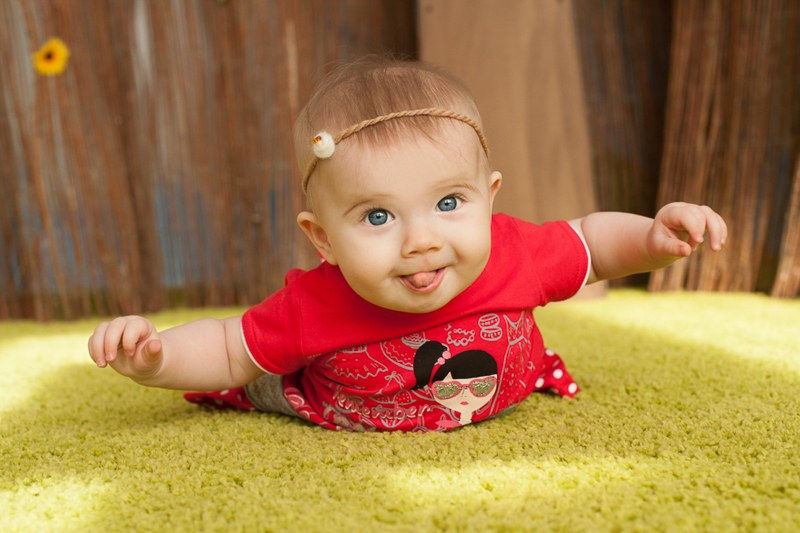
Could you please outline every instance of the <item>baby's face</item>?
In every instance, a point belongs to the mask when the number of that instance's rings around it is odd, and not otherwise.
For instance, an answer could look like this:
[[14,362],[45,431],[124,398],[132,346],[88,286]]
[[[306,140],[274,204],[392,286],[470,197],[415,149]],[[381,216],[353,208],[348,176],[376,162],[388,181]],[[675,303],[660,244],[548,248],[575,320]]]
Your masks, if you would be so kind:
[[441,308],[475,281],[487,264],[491,248],[491,216],[493,199],[500,185],[501,175],[481,163],[481,148],[475,132],[463,123],[446,125],[446,136],[434,142],[425,137],[400,141],[390,147],[371,149],[344,143],[338,146],[335,155],[311,179],[320,181],[314,185],[315,213],[301,213],[297,220],[328,262],[339,266],[347,282],[360,297],[378,306],[403,312],[426,313]]

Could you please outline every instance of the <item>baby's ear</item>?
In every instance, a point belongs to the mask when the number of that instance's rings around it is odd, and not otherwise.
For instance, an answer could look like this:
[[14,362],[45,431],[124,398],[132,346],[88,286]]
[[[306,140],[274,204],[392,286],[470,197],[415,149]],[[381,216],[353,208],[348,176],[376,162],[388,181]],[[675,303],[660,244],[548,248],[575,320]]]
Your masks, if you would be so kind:
[[490,176],[489,180],[490,184],[490,203],[493,203],[495,197],[501,186],[502,182],[502,176],[500,172],[494,171]]
[[333,265],[337,264],[336,259],[326,233],[315,214],[309,211],[303,211],[297,215],[297,222],[301,228],[308,237],[319,253],[327,262]]

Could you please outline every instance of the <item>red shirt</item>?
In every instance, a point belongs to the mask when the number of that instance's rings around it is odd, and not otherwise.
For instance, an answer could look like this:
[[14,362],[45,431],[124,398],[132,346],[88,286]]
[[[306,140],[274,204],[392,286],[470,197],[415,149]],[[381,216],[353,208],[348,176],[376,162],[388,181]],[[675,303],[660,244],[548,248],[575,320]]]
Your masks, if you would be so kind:
[[284,396],[303,417],[329,428],[423,430],[445,429],[489,417],[522,401],[533,389],[546,364],[542,339],[532,315],[533,308],[574,295],[585,283],[590,262],[584,242],[565,221],[537,226],[502,214],[492,216],[492,250],[486,267],[474,283],[445,306],[431,313],[417,314],[388,310],[365,301],[348,286],[338,267],[325,263],[310,271],[292,270],[287,274],[285,287],[245,313],[242,319],[243,339],[254,362],[266,372],[284,375]]

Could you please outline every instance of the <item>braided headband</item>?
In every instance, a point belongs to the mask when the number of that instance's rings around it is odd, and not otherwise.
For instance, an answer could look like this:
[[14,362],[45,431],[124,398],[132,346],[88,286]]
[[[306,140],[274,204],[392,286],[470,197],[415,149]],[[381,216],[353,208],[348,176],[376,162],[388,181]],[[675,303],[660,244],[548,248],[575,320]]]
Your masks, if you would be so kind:
[[333,155],[336,146],[340,141],[365,128],[395,118],[419,116],[423,115],[450,118],[463,122],[471,126],[477,134],[488,159],[489,153],[488,145],[480,127],[474,120],[465,115],[451,111],[434,108],[427,108],[393,113],[362,121],[332,136],[327,132],[321,132],[316,135],[312,142],[315,156],[308,166],[302,181],[302,188],[305,194],[310,177],[320,160],[329,158]]

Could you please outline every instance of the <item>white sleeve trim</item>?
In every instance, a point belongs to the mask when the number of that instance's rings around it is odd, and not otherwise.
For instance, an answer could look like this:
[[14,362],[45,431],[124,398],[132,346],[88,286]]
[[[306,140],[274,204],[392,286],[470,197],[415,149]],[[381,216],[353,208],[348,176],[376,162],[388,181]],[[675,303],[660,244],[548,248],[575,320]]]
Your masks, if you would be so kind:
[[243,328],[243,324],[240,320],[240,333],[243,344],[248,355],[252,361],[259,369],[268,374],[274,375],[265,369],[257,362],[249,348],[244,334]]
[[568,223],[568,225],[576,234],[580,239],[583,244],[587,257],[587,270],[583,281],[580,287],[576,293],[584,287],[587,283],[591,270],[592,266],[591,255],[588,245],[585,239],[581,233],[574,227]]

